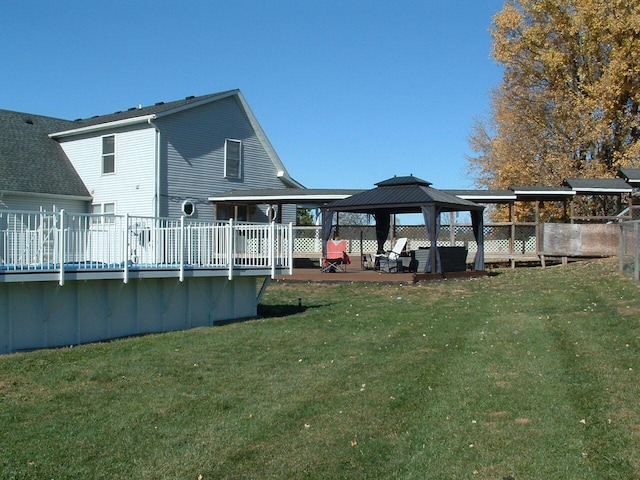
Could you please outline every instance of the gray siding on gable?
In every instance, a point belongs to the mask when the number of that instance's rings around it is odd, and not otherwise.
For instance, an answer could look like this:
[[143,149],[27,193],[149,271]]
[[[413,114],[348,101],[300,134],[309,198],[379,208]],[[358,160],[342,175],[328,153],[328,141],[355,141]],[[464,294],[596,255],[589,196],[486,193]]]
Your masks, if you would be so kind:
[[[197,210],[194,217],[209,220],[213,218],[213,207],[206,198],[216,193],[237,189],[268,188],[278,189],[285,187],[279,178],[272,162],[235,97],[229,97],[214,102],[160,118],[156,122],[160,132],[162,172],[160,182],[161,208],[160,215],[172,217],[181,215],[181,205],[186,200],[192,200],[196,205]],[[228,179],[224,177],[224,143],[227,138],[242,141],[242,171],[240,179]]]

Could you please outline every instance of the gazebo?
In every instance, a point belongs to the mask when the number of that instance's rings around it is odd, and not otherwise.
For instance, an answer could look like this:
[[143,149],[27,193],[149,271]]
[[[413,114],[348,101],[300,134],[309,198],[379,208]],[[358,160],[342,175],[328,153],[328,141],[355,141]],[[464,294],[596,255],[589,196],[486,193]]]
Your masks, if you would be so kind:
[[423,213],[427,236],[431,244],[428,260],[425,265],[424,273],[443,274],[437,243],[441,223],[440,216],[444,212],[470,211],[474,236],[477,243],[477,249],[473,269],[477,271],[484,271],[484,259],[483,206],[431,187],[431,183],[411,175],[410,176],[394,177],[375,184],[374,188],[328,204],[323,210],[323,256],[326,243],[330,239],[334,212],[348,212],[372,214],[376,223],[376,235],[378,252],[382,252],[391,227],[391,214]]

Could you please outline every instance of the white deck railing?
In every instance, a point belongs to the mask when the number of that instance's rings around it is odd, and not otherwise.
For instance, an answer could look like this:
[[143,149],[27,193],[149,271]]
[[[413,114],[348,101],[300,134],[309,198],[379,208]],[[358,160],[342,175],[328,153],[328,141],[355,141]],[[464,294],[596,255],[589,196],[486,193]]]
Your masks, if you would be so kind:
[[231,280],[235,270],[268,269],[273,277],[277,270],[292,269],[292,225],[244,223],[231,221],[206,222],[192,221],[185,218],[175,219],[130,216],[82,214],[59,212],[37,212],[0,210],[0,274],[38,271],[59,273],[60,284],[64,283],[65,272],[73,271],[122,270],[125,283],[130,271],[145,269],[167,269],[178,270],[182,281],[185,269],[225,269]]

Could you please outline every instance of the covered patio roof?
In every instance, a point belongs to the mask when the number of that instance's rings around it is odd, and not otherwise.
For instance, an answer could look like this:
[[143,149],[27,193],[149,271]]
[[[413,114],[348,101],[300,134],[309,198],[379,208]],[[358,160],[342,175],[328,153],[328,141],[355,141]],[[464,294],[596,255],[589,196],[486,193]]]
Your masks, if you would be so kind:
[[627,193],[631,193],[633,189],[626,181],[621,178],[595,179],[572,178],[564,180],[564,184],[571,188],[576,194],[589,195],[607,194],[612,195]]
[[618,173],[618,177],[624,179],[627,183],[633,187],[640,187],[640,169],[636,168],[620,168]]
[[444,190],[443,191],[469,201],[484,203],[511,203],[517,200],[516,194],[511,190],[470,190]]
[[255,204],[307,204],[320,205],[349,197],[363,191],[355,189],[317,189],[287,188],[285,189],[268,189],[234,190],[225,192],[208,197],[208,200],[213,203],[232,203]]

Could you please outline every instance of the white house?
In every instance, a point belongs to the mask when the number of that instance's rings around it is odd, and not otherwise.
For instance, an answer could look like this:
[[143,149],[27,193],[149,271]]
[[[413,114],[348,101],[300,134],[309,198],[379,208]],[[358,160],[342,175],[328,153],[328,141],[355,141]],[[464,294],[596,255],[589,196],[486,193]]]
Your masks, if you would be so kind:
[[278,273],[292,272],[292,224],[295,220],[295,205],[279,209],[277,223],[272,223],[268,205],[241,204],[215,206],[208,198],[230,190],[302,188],[288,173],[239,90],[131,108],[117,113],[70,121],[0,109],[0,353],[80,343],[137,334],[187,328],[256,315],[258,302],[270,280]]
[[[235,218],[239,220],[265,220],[266,205],[259,208],[216,209],[207,199],[213,194],[233,190],[298,188],[303,187],[290,176],[239,90],[224,92],[143,107],[139,106],[111,114],[73,121],[62,120],[0,109],[0,208],[29,209],[54,206],[75,211],[139,215],[176,218],[181,215],[204,220]],[[284,222],[295,221],[295,208],[288,208],[280,219]]]

